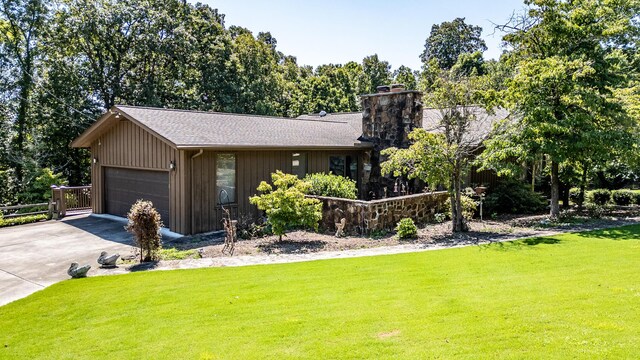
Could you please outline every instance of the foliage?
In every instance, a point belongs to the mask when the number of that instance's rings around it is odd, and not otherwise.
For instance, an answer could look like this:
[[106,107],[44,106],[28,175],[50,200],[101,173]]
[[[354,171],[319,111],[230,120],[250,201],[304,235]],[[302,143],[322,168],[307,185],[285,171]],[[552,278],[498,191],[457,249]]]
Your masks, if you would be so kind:
[[603,217],[607,212],[605,205],[593,203],[587,203],[585,206],[585,210],[586,210],[589,217],[595,219],[599,219]]
[[483,39],[481,38],[482,28],[478,26],[470,25],[465,23],[465,18],[457,18],[452,21],[433,25],[429,36],[426,41],[424,46],[425,50],[420,56],[423,63],[428,64],[431,60],[436,59],[439,67],[443,69],[450,69],[457,62],[460,55],[465,53],[484,52],[487,48]]
[[41,169],[37,169],[34,174],[28,174],[29,179],[26,181],[25,188],[25,192],[19,195],[20,201],[23,203],[38,203],[47,201],[51,199],[51,186],[56,185],[60,186],[69,184],[61,173],[54,174],[52,170],[48,168],[43,168]]
[[482,157],[484,164],[506,173],[513,171],[513,166],[543,155],[549,157],[551,178],[551,218],[559,216],[559,164],[567,162],[597,164],[628,150],[633,140],[634,122],[620,102],[613,95],[617,90],[627,88],[636,71],[631,64],[633,53],[625,51],[629,46],[633,47],[638,35],[635,21],[638,11],[638,2],[615,3],[592,0],[575,1],[537,0],[525,2],[529,6],[524,14],[515,16],[500,29],[509,32],[503,39],[511,51],[505,58],[515,67],[515,75],[508,83],[504,98],[517,117],[503,124],[492,138],[486,142],[487,148]]
[[632,192],[633,199],[633,203],[639,205],[640,205],[640,190],[636,190]]
[[579,202],[580,193],[580,189],[574,187],[569,190],[569,200],[576,204]]
[[[462,215],[466,221],[470,221],[473,219],[478,208],[477,202],[471,197],[467,195],[461,195],[462,211]],[[445,210],[447,215],[449,219],[453,218],[453,214],[451,210],[451,203],[447,202],[445,205]]]
[[0,213],[0,227],[5,227],[30,223],[36,222],[49,219],[47,214],[30,215],[8,218],[3,218]]
[[273,233],[279,236],[279,242],[288,228],[303,227],[310,227],[317,230],[318,224],[322,217],[322,203],[316,199],[308,198],[304,195],[309,192],[311,186],[308,182],[298,179],[297,176],[278,171],[271,174],[273,186],[263,180],[257,189],[263,194],[250,197],[250,202],[266,213],[267,221],[271,226]]
[[403,65],[393,72],[393,78],[394,78],[393,82],[399,84],[404,84],[406,90],[417,90],[418,87],[417,82],[417,77],[418,73],[413,71],[412,69]]
[[133,234],[134,239],[140,250],[141,261],[150,261],[158,259],[158,251],[162,248],[161,233],[161,228],[163,225],[160,215],[154,207],[152,202],[143,200],[138,200],[132,206],[127,216],[129,222],[125,228],[128,232]]
[[175,248],[162,248],[157,251],[157,255],[158,259],[163,260],[176,260],[193,259],[197,259],[202,257],[198,251],[194,249],[186,250],[179,250]]
[[531,190],[530,186],[513,178],[502,178],[488,194],[484,200],[483,205],[484,209],[487,213],[512,214],[535,214],[545,210],[547,207],[547,202],[545,198],[539,194]]
[[469,169],[471,159],[481,146],[482,139],[470,130],[475,122],[486,121],[486,113],[480,104],[488,103],[490,91],[485,90],[486,79],[480,76],[463,74],[455,66],[450,70],[440,70],[433,60],[430,67],[431,78],[429,91],[426,95],[426,102],[440,111],[440,119],[431,131],[421,128],[413,130],[409,135],[409,139],[412,143],[408,149],[389,148],[381,152],[387,158],[381,165],[382,173],[397,176],[405,174],[411,179],[416,178],[425,182],[433,189],[444,184],[449,191],[452,204],[452,231],[456,232],[469,230],[463,214],[462,183]]
[[612,191],[612,198],[614,203],[618,205],[622,205],[624,206],[632,204],[634,200],[634,192],[628,189],[619,189],[621,190],[616,190]]
[[611,191],[607,189],[596,189],[589,192],[588,197],[589,202],[591,202],[597,205],[604,205],[608,203],[611,199]]
[[437,223],[442,223],[446,221],[448,217],[447,214],[443,213],[437,213],[435,214],[434,215],[434,221]]
[[399,238],[404,239],[417,238],[417,227],[412,218],[402,218],[397,224],[395,229]]
[[303,179],[311,185],[307,194],[311,195],[332,197],[348,199],[357,199],[357,187],[355,181],[343,176],[335,175],[331,173],[327,174],[323,173],[317,173],[313,174],[309,174]]

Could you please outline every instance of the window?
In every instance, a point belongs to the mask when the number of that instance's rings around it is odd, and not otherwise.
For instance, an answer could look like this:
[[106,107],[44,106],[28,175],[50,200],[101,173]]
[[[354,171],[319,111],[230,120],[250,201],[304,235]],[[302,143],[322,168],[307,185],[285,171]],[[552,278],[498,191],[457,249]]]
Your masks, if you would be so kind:
[[297,175],[300,179],[304,178],[307,173],[307,153],[292,153],[292,174]]
[[334,174],[342,176],[347,177],[353,180],[358,181],[358,163],[356,158],[349,156],[329,156],[329,171]]
[[218,204],[223,205],[237,202],[236,201],[236,161],[235,154],[216,154],[216,195],[218,199]]

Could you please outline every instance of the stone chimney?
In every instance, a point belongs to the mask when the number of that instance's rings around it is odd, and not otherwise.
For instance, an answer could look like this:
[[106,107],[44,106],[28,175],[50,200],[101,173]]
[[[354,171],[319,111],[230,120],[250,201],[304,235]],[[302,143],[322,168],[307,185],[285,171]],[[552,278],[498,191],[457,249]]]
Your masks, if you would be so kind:
[[363,110],[362,119],[362,135],[360,140],[372,143],[374,148],[366,152],[363,159],[363,174],[362,183],[365,199],[377,199],[399,195],[400,190],[397,181],[392,175],[386,176],[381,175],[380,163],[387,159],[379,153],[388,147],[408,148],[410,144],[407,136],[413,129],[422,127],[423,111],[421,100],[421,92],[413,90],[405,90],[403,84],[394,84],[389,86],[378,86],[378,93],[361,96]]

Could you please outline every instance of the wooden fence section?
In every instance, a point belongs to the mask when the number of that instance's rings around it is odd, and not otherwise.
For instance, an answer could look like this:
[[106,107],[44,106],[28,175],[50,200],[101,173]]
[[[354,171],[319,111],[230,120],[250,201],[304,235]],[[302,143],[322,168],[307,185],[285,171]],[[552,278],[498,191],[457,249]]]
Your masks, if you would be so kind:
[[[24,216],[36,215],[43,214],[47,214],[51,213],[51,207],[49,202],[42,203],[30,204],[19,205],[0,207],[0,214],[5,218],[10,218]],[[17,211],[23,209],[33,209],[31,211],[24,213]],[[39,208],[46,208],[43,210],[34,210]]]
[[72,187],[64,186],[56,186],[54,185],[51,187],[52,191],[52,202],[55,206],[54,217],[56,216],[59,218],[66,216],[68,212],[87,211],[91,211],[91,186],[76,186]]

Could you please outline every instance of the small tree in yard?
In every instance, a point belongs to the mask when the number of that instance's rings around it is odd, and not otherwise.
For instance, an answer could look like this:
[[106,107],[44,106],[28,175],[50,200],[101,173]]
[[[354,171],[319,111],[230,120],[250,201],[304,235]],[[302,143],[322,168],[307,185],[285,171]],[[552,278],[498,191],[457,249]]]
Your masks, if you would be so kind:
[[317,230],[318,224],[322,217],[322,205],[319,200],[305,197],[310,188],[310,184],[297,178],[295,175],[285,174],[280,171],[271,174],[272,178],[273,186],[265,181],[261,182],[257,189],[263,194],[251,197],[250,202],[266,213],[267,221],[271,226],[274,234],[279,236],[280,242],[287,228],[298,227],[311,227]]
[[[433,84],[425,96],[430,106],[440,109],[440,121],[431,129],[416,128],[408,135],[413,144],[407,149],[391,148],[384,150],[382,154],[388,156],[388,160],[382,163],[382,173],[397,176],[407,174],[409,178],[417,178],[427,183],[432,189],[440,185],[445,185],[449,190],[452,212],[452,232],[468,232],[468,225],[463,214],[462,185],[473,155],[479,148],[483,139],[481,132],[471,130],[476,122],[488,122],[489,118],[481,107],[472,105],[486,101],[484,97],[492,92],[483,92],[485,77],[464,73],[457,64],[450,70],[437,70],[437,63],[433,61],[429,67],[433,73]],[[491,125],[480,123],[479,127]]]
[[157,256],[157,251],[162,247],[160,230],[163,225],[160,215],[154,207],[151,201],[138,200],[132,206],[128,214],[128,223],[125,229],[129,232],[133,234],[135,242],[140,248],[140,261],[150,261],[155,260]]

